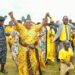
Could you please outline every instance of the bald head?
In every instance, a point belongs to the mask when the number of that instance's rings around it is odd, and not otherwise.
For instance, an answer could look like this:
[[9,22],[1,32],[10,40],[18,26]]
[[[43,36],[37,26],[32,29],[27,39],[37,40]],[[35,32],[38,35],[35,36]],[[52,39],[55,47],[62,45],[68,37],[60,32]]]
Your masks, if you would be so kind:
[[62,43],[67,44],[70,42],[67,40]]
[[70,46],[70,42],[67,40],[63,42],[65,50],[68,50],[69,46]]

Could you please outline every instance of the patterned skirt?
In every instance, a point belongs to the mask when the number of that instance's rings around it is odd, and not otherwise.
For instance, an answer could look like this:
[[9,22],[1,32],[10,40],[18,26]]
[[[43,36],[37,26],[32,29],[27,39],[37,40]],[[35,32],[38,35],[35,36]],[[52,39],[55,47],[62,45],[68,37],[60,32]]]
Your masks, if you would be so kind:
[[7,48],[4,44],[4,46],[0,46],[0,64],[5,64],[6,62],[6,58],[7,52]]

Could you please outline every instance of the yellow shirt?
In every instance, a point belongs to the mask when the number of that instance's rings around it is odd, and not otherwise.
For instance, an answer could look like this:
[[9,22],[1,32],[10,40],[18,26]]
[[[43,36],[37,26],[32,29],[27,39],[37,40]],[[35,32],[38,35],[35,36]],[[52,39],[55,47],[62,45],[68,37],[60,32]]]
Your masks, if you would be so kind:
[[62,63],[62,60],[69,62],[70,62],[71,55],[72,57],[74,55],[72,49],[70,47],[67,52],[64,48],[60,50],[59,53],[59,58]]
[[[60,40],[61,41],[70,40],[70,36],[69,32],[68,25],[64,25],[63,26],[62,31],[59,38]],[[68,40],[66,34],[66,29],[67,28],[67,32],[68,34]],[[67,27],[65,29],[65,26]]]
[[11,33],[12,32],[14,28],[10,26],[7,26],[5,30],[6,33]]

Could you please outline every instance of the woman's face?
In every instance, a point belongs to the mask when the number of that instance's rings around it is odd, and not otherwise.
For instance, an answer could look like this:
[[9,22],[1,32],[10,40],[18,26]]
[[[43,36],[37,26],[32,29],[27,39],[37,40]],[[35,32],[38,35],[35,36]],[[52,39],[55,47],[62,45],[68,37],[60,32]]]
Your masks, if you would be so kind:
[[24,25],[27,29],[31,29],[32,24],[31,21],[26,21],[24,24]]

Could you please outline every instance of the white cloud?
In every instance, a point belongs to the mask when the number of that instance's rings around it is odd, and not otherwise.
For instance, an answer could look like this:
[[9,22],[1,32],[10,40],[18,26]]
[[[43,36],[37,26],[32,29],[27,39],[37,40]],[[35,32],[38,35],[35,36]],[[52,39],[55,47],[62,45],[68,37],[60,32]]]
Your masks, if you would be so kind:
[[13,10],[11,11],[14,11],[14,13],[17,19],[24,15],[26,17],[27,14],[31,14],[31,16],[34,22],[35,21],[36,22],[41,21],[44,16],[46,12],[50,12],[50,13],[55,20],[61,19],[59,20],[61,20],[64,15],[67,15],[74,20],[75,20],[75,12],[74,8],[75,0],[0,0],[0,15],[6,15],[9,11]]

